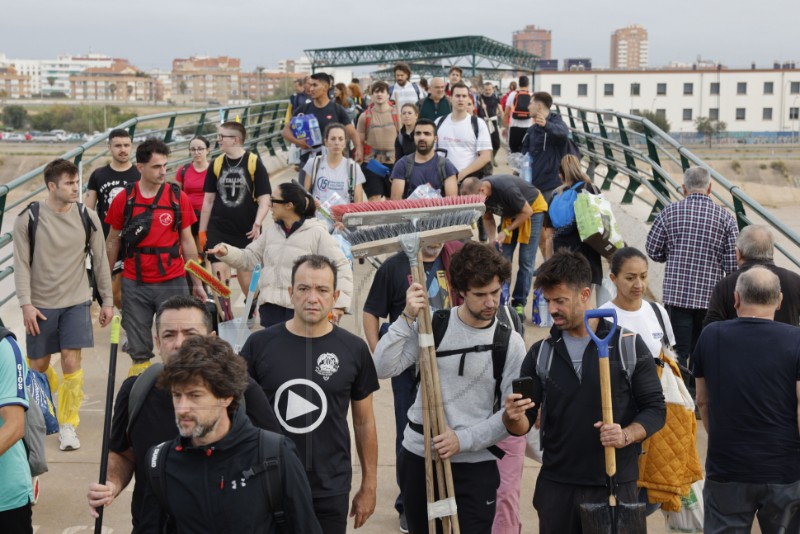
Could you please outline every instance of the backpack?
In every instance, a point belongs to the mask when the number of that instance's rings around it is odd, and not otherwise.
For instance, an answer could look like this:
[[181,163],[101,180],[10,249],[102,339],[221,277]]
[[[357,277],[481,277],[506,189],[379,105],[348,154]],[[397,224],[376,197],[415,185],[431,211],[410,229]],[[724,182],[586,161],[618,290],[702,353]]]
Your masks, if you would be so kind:
[[[349,202],[354,204],[355,200],[356,174],[357,176],[356,167],[356,162],[349,158],[345,158],[348,165],[348,188]],[[323,155],[317,154],[313,162],[311,177],[311,183],[309,189],[309,193],[313,192],[317,176]]]
[[[365,127],[364,138],[365,142],[364,145],[364,155],[371,154],[372,148],[366,142],[370,125],[373,115],[373,108],[374,104],[370,104],[366,109],[363,114],[365,118],[364,127]],[[392,119],[395,125],[395,129],[399,132],[401,127],[400,126],[398,113],[396,105],[390,105]]]
[[[180,234],[182,227],[182,221],[180,201],[181,190],[179,185],[174,183],[162,184],[150,204],[136,204],[136,182],[125,183],[126,202],[124,209],[124,217],[123,228],[119,235],[122,240],[125,257],[130,258],[135,258],[136,265],[135,269],[137,283],[141,283],[141,254],[157,255],[159,272],[162,276],[167,275],[161,259],[161,254],[170,253],[170,260],[180,258]],[[137,247],[149,233],[156,209],[167,209],[158,205],[159,201],[168,184],[170,192],[170,206],[174,216],[173,228],[177,235],[175,243],[168,247]],[[145,211],[135,216],[132,215],[135,207],[145,207]]]
[[[477,345],[466,348],[444,351],[436,350],[436,357],[442,357],[456,355],[461,355],[461,361],[460,370],[462,370],[466,354],[472,352],[477,353],[492,350],[492,357],[493,377],[495,381],[495,396],[494,411],[499,410],[502,405],[502,398],[501,385],[504,367],[506,360],[507,352],[512,330],[524,336],[524,327],[515,311],[509,305],[499,306],[496,316],[497,321],[492,345]],[[432,318],[432,329],[434,340],[434,347],[438,347],[445,335],[448,327],[451,312],[450,308],[434,311]]]
[[[544,415],[546,407],[546,387],[553,358],[554,350],[552,338],[549,336],[541,342],[538,352],[536,363],[536,373],[541,385],[542,396],[540,420],[540,450],[543,450],[545,424],[545,419]],[[632,386],[632,376],[636,366],[637,356],[635,345],[636,333],[621,327],[619,329],[618,349],[620,353],[620,359],[627,383]]]
[[[254,181],[258,160],[258,156],[252,152],[247,152],[248,156],[247,168],[250,175]],[[212,166],[214,177],[218,180],[221,172],[225,157],[225,155],[221,154],[215,158]],[[255,194],[255,188],[253,188],[252,194],[253,202],[258,202]]]
[[513,119],[522,120],[530,119],[531,115],[529,109],[531,102],[531,92],[520,90],[516,94],[512,107],[512,111],[511,115]]
[[552,198],[548,210],[548,215],[553,226],[556,229],[564,227],[574,222],[575,218],[574,204],[577,199],[577,189],[585,183],[580,181],[567,189],[563,190]]
[[[405,188],[404,197],[408,197],[411,193],[411,186],[410,182],[415,162],[415,153],[413,153],[403,157],[405,161],[405,173],[404,171]],[[437,154],[437,162],[436,166],[437,170],[437,174],[440,179],[440,188],[444,196],[444,183],[447,178],[446,162],[446,158]]]
[[[421,99],[421,91],[417,83],[413,82],[412,81],[412,86],[415,91],[417,96],[417,100]],[[392,84],[389,89],[389,96],[390,100],[392,98],[395,87],[396,84]]]
[[[18,389],[25,387],[25,395],[28,399],[29,405],[25,413],[23,443],[25,447],[32,478],[38,476],[48,471],[45,449],[46,426],[43,412],[35,401],[31,385],[22,386],[22,384],[18,384]],[[9,342],[14,353],[16,368],[21,370],[24,366],[22,353],[15,336],[10,330],[0,327],[0,339],[10,338]],[[35,371],[29,369],[25,380],[27,384]]]
[[186,173],[191,164],[192,163],[188,163],[184,165],[179,169],[179,173],[181,181],[181,189],[183,189],[184,188],[185,178]]
[[[244,482],[265,472],[265,477],[260,477],[262,489],[279,533],[284,534],[288,531],[288,522],[283,503],[284,487],[284,477],[281,458],[281,446],[285,437],[277,433],[260,430],[258,444],[260,463],[242,471],[241,475]],[[150,485],[162,508],[167,515],[171,515],[168,505],[166,482],[166,459],[170,449],[171,440],[155,446],[149,453],[146,463]]]
[[[40,206],[38,200],[28,204],[24,210],[19,214],[21,215],[28,212],[30,218],[28,226],[29,254],[29,262],[32,266],[34,256],[35,240],[36,231],[38,227]],[[84,250],[85,254],[93,260],[93,255],[91,249],[91,239],[92,235],[97,229],[92,220],[87,210],[86,206],[82,203],[77,203],[79,211],[85,232],[85,239]]]

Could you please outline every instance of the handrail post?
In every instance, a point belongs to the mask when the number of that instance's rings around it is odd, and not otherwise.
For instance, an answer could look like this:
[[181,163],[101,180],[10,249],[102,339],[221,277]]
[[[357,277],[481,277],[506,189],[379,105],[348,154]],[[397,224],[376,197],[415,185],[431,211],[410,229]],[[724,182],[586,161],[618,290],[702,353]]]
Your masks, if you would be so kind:
[[[625,147],[623,150],[627,168],[633,172],[634,174],[629,176],[629,183],[621,202],[623,204],[628,204],[632,203],[635,193],[640,185],[638,177],[639,171],[630,150],[631,148],[628,138],[627,131],[622,117],[617,116],[619,135],[620,133],[620,141]],[[633,175],[638,176],[634,179]]]
[[[655,188],[661,192],[665,197],[670,198],[671,196],[666,186],[666,182],[658,170],[662,168],[657,147],[653,140],[653,133],[645,121],[643,127],[651,166],[652,176],[652,182]],[[664,207],[660,201],[656,200],[647,222],[652,222],[656,216]]]
[[[605,160],[612,162],[611,166],[606,162],[606,172],[603,183],[600,188],[603,190],[609,190],[614,178],[618,173],[616,166],[617,164],[609,143],[605,142],[603,144]],[[608,133],[601,113],[597,112],[597,116],[600,134],[602,138],[608,140]]]
[[167,129],[164,136],[164,143],[170,143],[172,140],[174,127],[175,125],[176,117],[174,114],[170,119]]

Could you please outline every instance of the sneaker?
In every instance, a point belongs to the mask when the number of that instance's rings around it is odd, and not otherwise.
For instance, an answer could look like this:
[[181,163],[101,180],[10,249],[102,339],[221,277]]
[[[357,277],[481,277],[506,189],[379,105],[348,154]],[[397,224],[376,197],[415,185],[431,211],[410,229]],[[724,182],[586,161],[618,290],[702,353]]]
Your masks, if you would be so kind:
[[408,533],[409,531],[406,517],[405,513],[401,513],[399,516],[399,528],[400,532],[404,533]]
[[80,448],[80,442],[76,433],[74,426],[70,424],[65,424],[60,427],[59,437],[60,445],[59,447],[61,451],[76,450]]
[[525,306],[517,304],[519,305],[514,306],[514,309],[519,316],[522,321],[524,322],[525,318],[525,314],[524,307]]
[[128,377],[132,377],[137,376],[144,372],[151,364],[151,362],[148,358],[148,360],[134,360],[130,368],[128,373]]

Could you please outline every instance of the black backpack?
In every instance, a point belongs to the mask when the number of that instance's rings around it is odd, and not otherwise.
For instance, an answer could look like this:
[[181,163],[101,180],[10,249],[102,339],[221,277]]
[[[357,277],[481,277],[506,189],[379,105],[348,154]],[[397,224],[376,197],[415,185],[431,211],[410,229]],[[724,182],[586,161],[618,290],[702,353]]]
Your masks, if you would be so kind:
[[[136,203],[136,182],[125,183],[126,202],[124,209],[124,217],[123,228],[119,235],[122,240],[124,255],[128,258],[135,258],[136,268],[136,279],[138,283],[142,283],[140,258],[142,254],[151,254],[157,256],[159,273],[163,276],[167,273],[161,259],[161,254],[170,253],[169,264],[174,259],[180,258],[180,235],[182,227],[181,208],[180,203],[181,193],[180,186],[174,183],[162,184],[151,203],[142,204]],[[149,234],[156,209],[166,209],[158,206],[161,197],[167,186],[169,188],[170,200],[170,206],[174,216],[173,228],[177,235],[175,243],[167,247],[139,247],[138,245]],[[145,207],[145,211],[135,216],[132,215],[135,207]]]
[[[284,480],[281,457],[281,445],[286,438],[282,435],[264,430],[259,430],[259,463],[241,472],[242,479],[247,481],[253,477],[266,473],[260,479],[262,488],[277,527],[278,533],[285,534],[287,530],[287,519],[283,504],[284,486]],[[166,475],[166,461],[172,441],[167,441],[155,446],[149,451],[146,463],[150,485],[162,508],[168,516],[172,516],[167,500]],[[175,527],[168,518],[168,528]]]
[[512,118],[522,120],[530,119],[531,115],[529,110],[531,102],[531,96],[530,92],[521,90],[516,93],[514,101],[512,105]]

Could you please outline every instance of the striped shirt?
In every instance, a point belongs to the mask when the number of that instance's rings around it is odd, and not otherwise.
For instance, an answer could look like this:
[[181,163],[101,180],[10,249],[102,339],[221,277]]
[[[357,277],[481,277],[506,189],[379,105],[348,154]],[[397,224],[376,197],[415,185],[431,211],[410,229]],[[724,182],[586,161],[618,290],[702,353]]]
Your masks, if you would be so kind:
[[663,304],[692,309],[707,309],[710,296],[717,281],[736,270],[735,242],[738,236],[738,228],[734,217],[724,209],[714,203],[708,195],[695,193],[680,201],[669,205],[658,214],[647,236],[646,250],[651,259],[657,262],[666,262],[663,285]]

